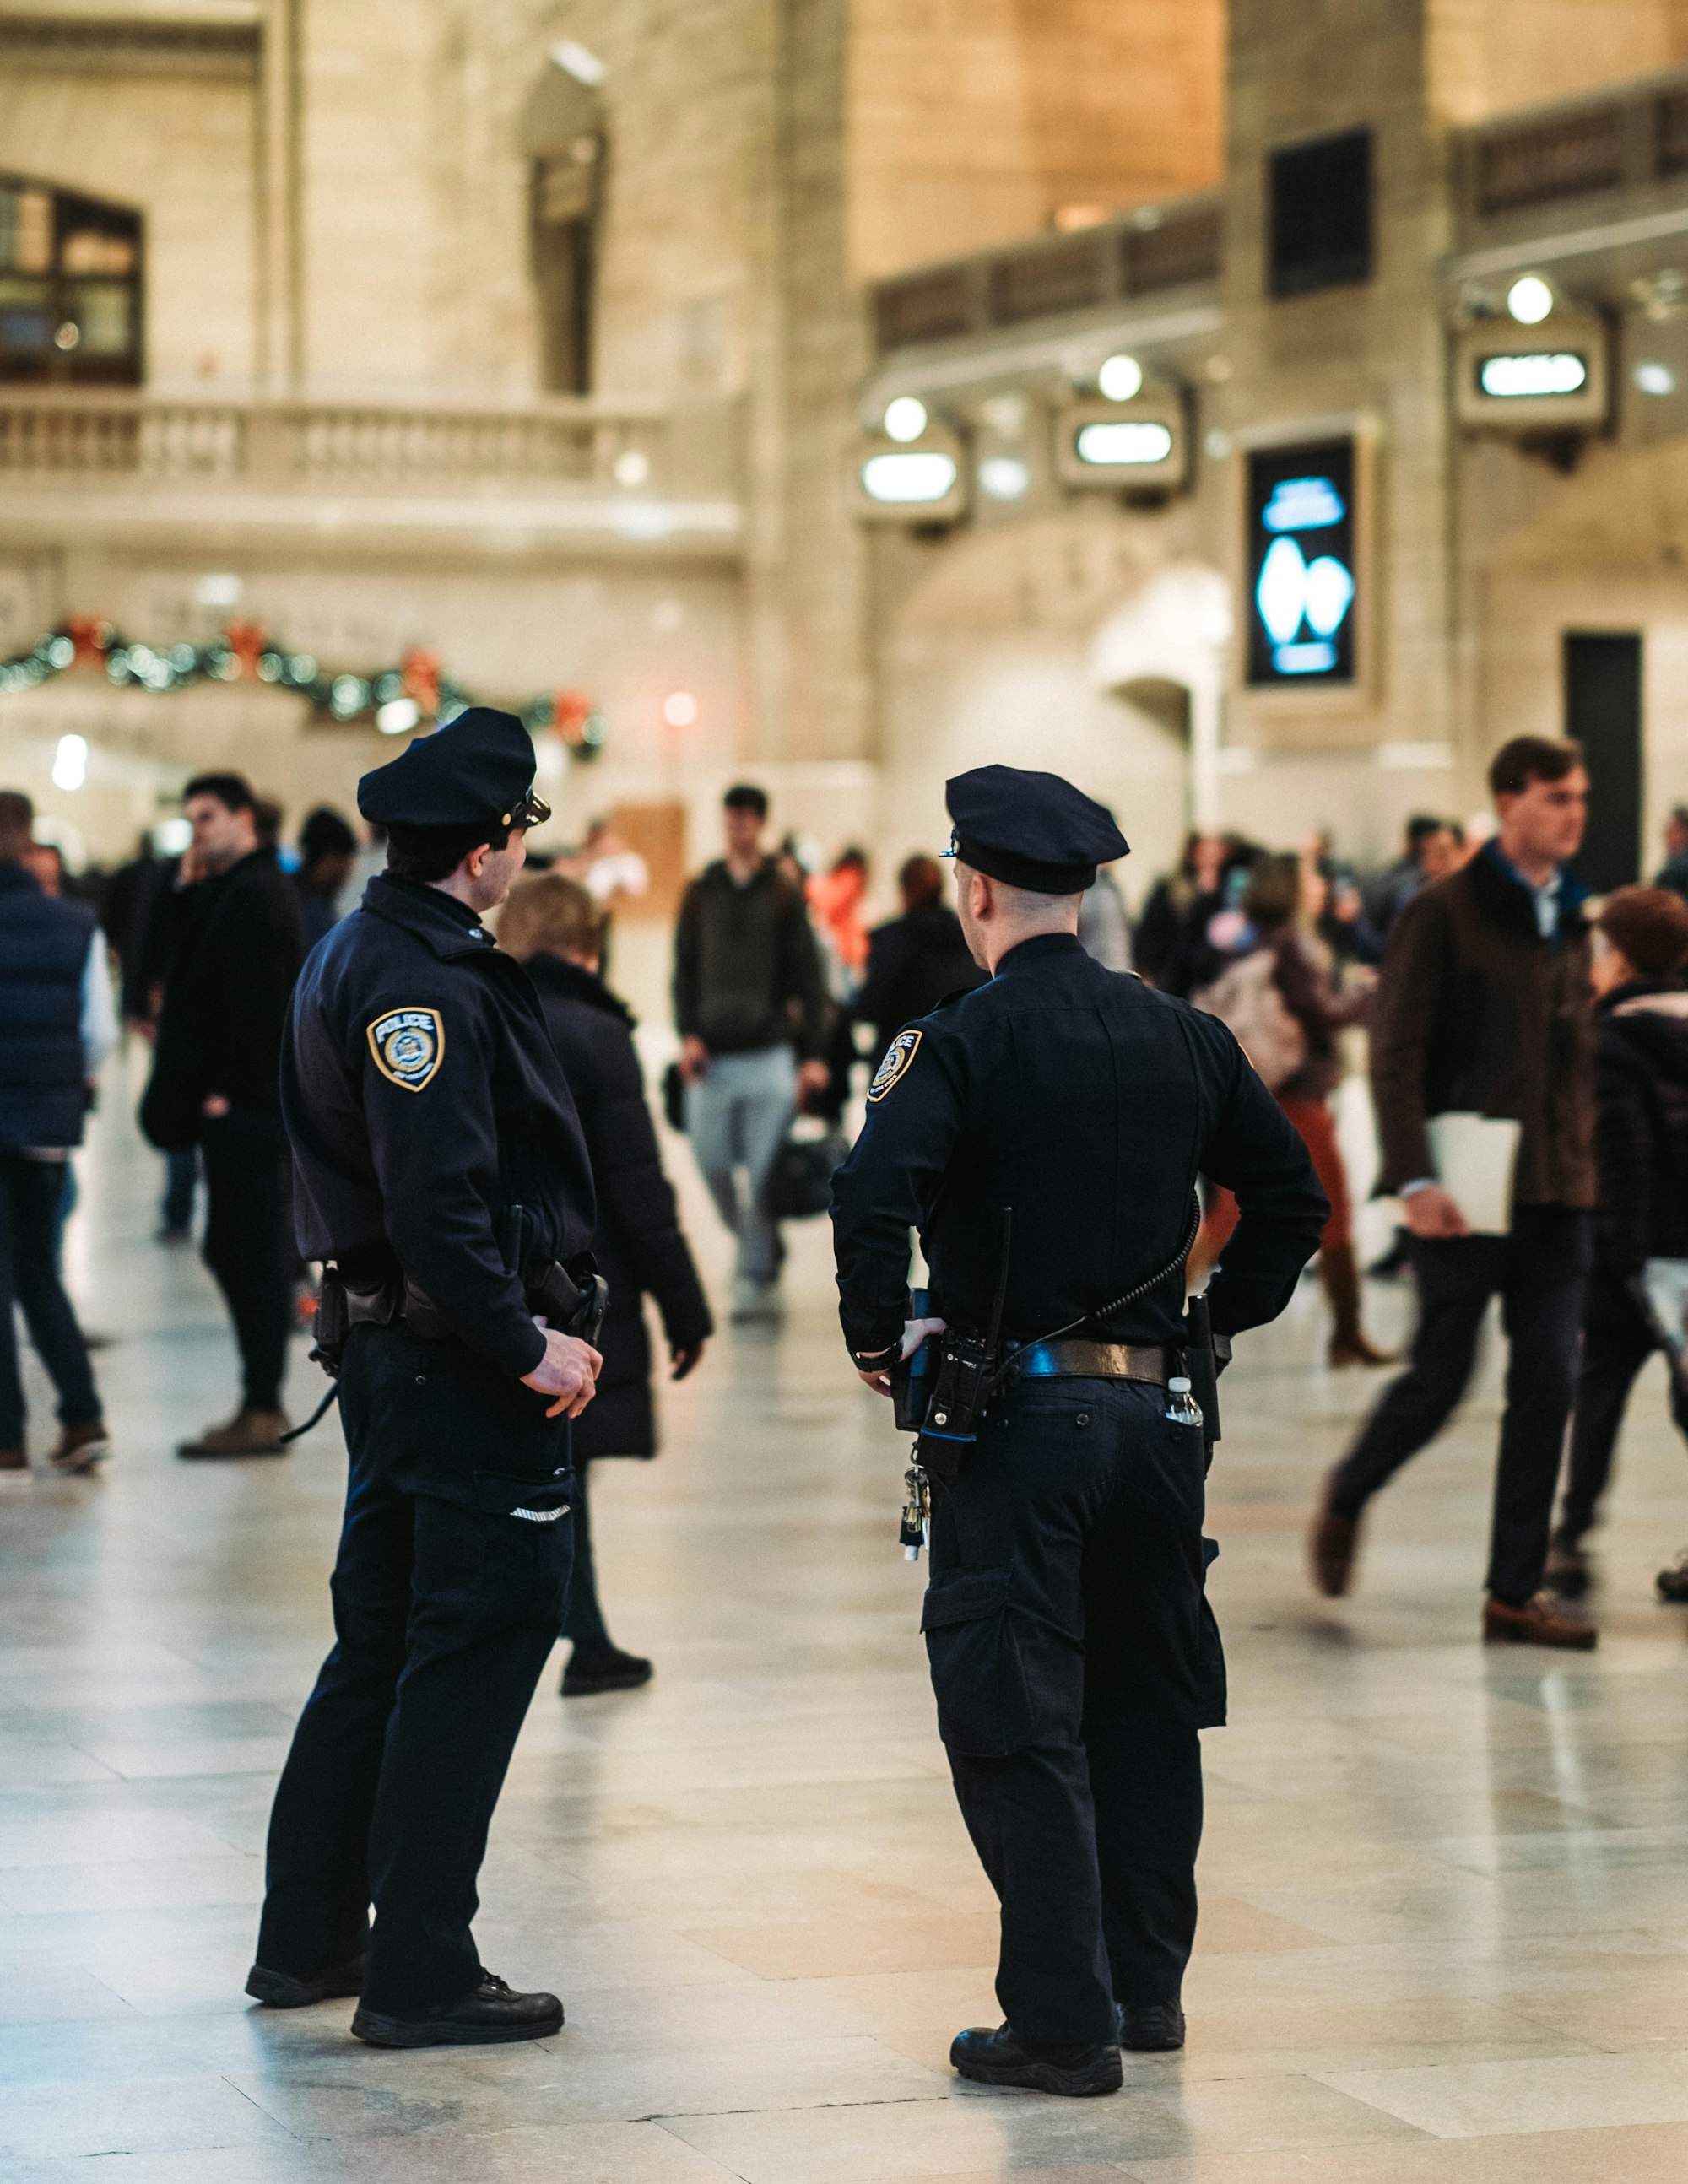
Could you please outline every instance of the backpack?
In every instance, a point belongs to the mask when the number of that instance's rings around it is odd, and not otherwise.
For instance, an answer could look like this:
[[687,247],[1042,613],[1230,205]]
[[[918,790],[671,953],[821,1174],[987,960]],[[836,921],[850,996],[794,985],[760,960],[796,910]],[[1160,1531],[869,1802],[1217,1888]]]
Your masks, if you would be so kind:
[[1276,956],[1270,948],[1259,948],[1229,965],[1220,977],[1190,996],[1194,1006],[1218,1018],[1232,1031],[1252,1066],[1270,1090],[1276,1092],[1306,1062],[1307,1042],[1305,1029],[1286,1006],[1275,982]]

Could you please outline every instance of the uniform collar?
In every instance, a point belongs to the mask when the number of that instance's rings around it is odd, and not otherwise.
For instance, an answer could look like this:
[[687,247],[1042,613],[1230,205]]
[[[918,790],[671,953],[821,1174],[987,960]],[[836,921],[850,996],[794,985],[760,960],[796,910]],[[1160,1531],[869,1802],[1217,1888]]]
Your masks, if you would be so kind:
[[1034,935],[1010,950],[999,961],[994,976],[999,978],[1006,975],[1036,971],[1039,967],[1059,957],[1083,957],[1086,953],[1076,933],[1052,933]]
[[494,944],[475,912],[438,889],[382,874],[373,877],[366,886],[361,908],[415,935],[443,959],[487,955]]

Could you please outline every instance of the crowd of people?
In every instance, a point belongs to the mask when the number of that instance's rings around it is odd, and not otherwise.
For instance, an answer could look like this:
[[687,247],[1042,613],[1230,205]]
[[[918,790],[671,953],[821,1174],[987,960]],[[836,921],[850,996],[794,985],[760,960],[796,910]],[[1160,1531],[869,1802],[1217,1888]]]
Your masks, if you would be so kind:
[[[1562,1606],[1590,1585],[1588,1547],[1629,1390],[1646,1357],[1682,1334],[1648,1268],[1688,1260],[1688,808],[1672,811],[1657,881],[1589,905],[1574,870],[1588,788],[1574,746],[1523,738],[1496,761],[1492,818],[1412,817],[1396,859],[1362,877],[1320,835],[1286,853],[1229,834],[1194,833],[1133,919],[1107,867],[1083,899],[1078,937],[1089,953],[1226,1022],[1303,1139],[1330,1205],[1317,1265],[1329,1307],[1329,1364],[1371,1368],[1394,1362],[1365,1328],[1353,1201],[1332,1100],[1345,1074],[1369,1067],[1385,1190],[1402,1208],[1395,1241],[1370,1271],[1415,1280],[1420,1305],[1411,1359],[1327,1485],[1311,1543],[1315,1583],[1333,1597],[1351,1589],[1370,1498],[1439,1429],[1464,1391],[1489,1298],[1501,1295],[1511,1352],[1486,1613],[1494,1632],[1583,1646],[1593,1627]],[[53,1469],[86,1469],[109,1447],[94,1370],[58,1269],[84,1113],[120,1019],[153,1050],[140,1123],[166,1165],[159,1238],[187,1241],[203,1186],[203,1253],[228,1308],[242,1377],[234,1412],[179,1444],[185,1460],[281,1454],[290,1427],[281,1396],[290,1336],[309,1323],[312,1292],[294,1240],[276,1070],[291,993],[305,957],[348,910],[384,851],[331,808],[313,810],[284,850],[281,812],[232,772],[190,780],[181,802],[191,838],[177,856],[142,850],[94,890],[72,879],[20,795],[0,797],[0,927],[8,941],[0,1056],[4,1278],[59,1396]],[[837,1130],[900,1028],[980,980],[933,855],[911,855],[896,872],[897,914],[871,925],[869,859],[854,846],[820,864],[791,836],[769,847],[766,793],[740,783],[722,800],[722,853],[685,889],[673,940],[672,1008],[679,1051],[670,1108],[736,1249],[729,1312],[737,1323],[777,1320],[783,1256],[774,1171],[805,1112]],[[611,910],[649,887],[645,861],[600,819],[579,846],[519,883],[500,925],[502,946],[526,962],[591,1144],[612,1299],[599,1397],[582,1432],[585,1459],[655,1452],[645,1296],[660,1312],[676,1379],[694,1367],[714,1327],[648,1112],[631,1014],[606,974]],[[1507,1234],[1473,1234],[1438,1173],[1431,1120],[1455,1110],[1517,1122],[1515,1208]],[[596,1593],[583,1485],[568,1690],[618,1688],[645,1679],[650,1663],[614,1646]],[[27,1474],[22,1395],[11,1311],[0,1334],[0,1471]],[[1210,1180],[1190,1272],[1198,1284],[1235,1225],[1236,1201]],[[1674,1414],[1688,1435],[1688,1374],[1674,1361]],[[1660,1572],[1662,1592],[1688,1598],[1685,1563]],[[1563,1507],[1549,1524],[1563,1446],[1569,1451]]]

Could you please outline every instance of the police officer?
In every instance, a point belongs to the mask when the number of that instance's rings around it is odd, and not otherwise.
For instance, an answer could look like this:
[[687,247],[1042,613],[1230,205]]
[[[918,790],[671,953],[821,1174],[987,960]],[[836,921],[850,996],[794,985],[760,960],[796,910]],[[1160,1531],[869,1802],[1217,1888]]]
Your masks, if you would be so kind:
[[[1242,1215],[1207,1291],[1218,1340],[1278,1314],[1318,1242],[1326,1204],[1301,1140],[1223,1025],[1089,959],[1075,936],[1081,899],[1098,866],[1128,851],[1111,813],[1057,777],[989,766],[948,783],[960,913],[972,954],[990,979],[898,1034],[871,1088],[866,1126],[834,1183],[835,1245],[844,1338],[863,1379],[888,1393],[889,1368],[931,1329],[986,1337],[1008,1243],[1001,1329],[1007,1370],[950,1485],[934,1480],[924,1629],[942,1735],[964,1820],[1001,1903],[1000,2028],[959,2033],[951,2064],[968,2079],[1073,2095],[1109,2093],[1123,2082],[1119,2048],[1177,2048],[1184,2041],[1180,1985],[1196,1922],[1194,1868],[1202,1814],[1198,1730],[1223,1720],[1223,1658],[1204,1592],[1204,1434],[1166,1384],[1178,1375],[1195,1178],[1203,1173],[1235,1192]],[[930,1320],[908,1322],[908,1233],[917,1227],[930,1271]]]
[[513,716],[474,708],[360,781],[359,810],[387,831],[387,869],[312,956],[295,992],[282,1061],[283,1109],[294,1155],[299,1250],[326,1263],[319,1343],[343,1348],[338,1385],[351,1473],[332,1593],[337,1640],[299,1722],[271,1814],[265,1908],[248,1993],[280,2008],[358,1993],[353,2033],[376,2044],[407,2047],[543,2038],[564,2020],[554,1995],[515,1992],[482,1968],[470,1930],[487,1831],[524,1713],[560,1623],[571,1558],[568,1422],[592,1399],[599,1357],[588,1341],[546,1323],[584,1288],[595,1205],[585,1142],[527,973],[495,946],[480,916],[504,900],[525,858],[525,830],[549,816],[532,791],[533,745]]

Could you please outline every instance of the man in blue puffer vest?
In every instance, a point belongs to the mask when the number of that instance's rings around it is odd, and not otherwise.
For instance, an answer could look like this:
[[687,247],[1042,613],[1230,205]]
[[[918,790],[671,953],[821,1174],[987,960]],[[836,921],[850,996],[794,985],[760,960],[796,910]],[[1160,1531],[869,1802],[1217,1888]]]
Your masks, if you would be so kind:
[[55,1265],[55,1228],[70,1149],[81,1142],[91,1073],[111,1043],[114,1025],[103,939],[86,905],[46,894],[25,861],[31,844],[33,807],[20,794],[0,791],[0,1474],[29,1476],[14,1306],[21,1306],[35,1346],[57,1389],[61,1433],[47,1462],[61,1473],[85,1470],[107,1451],[108,1438],[84,1339]]

